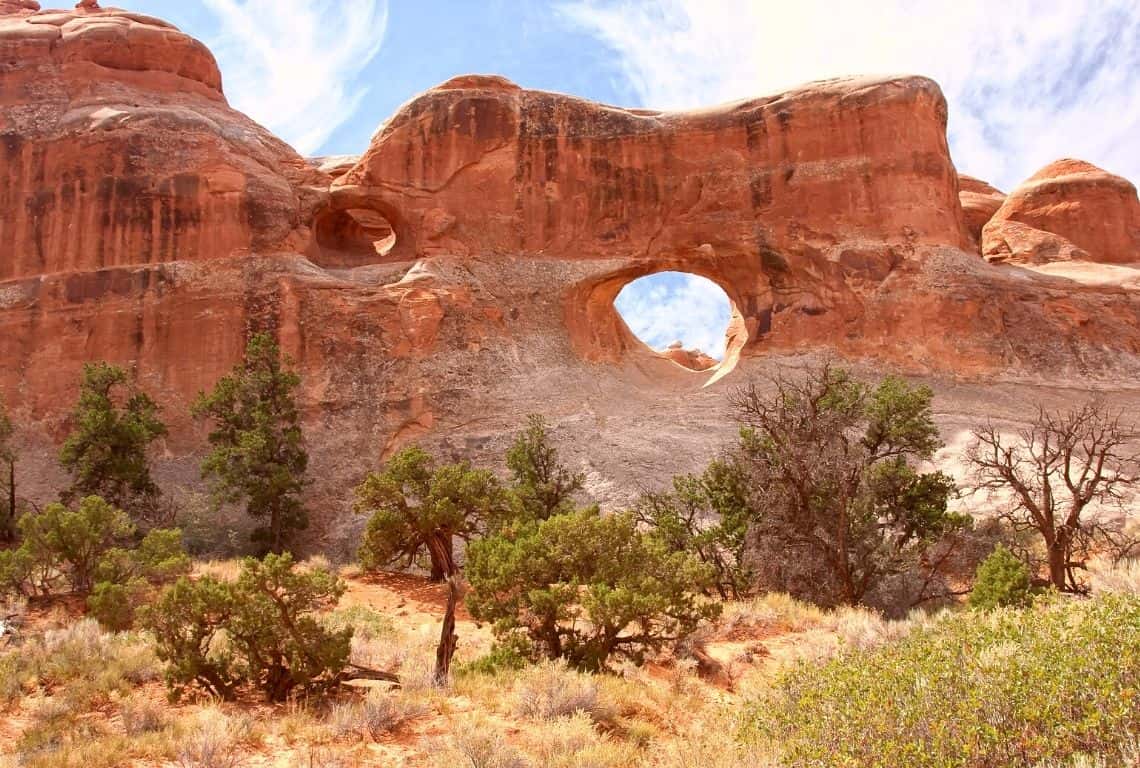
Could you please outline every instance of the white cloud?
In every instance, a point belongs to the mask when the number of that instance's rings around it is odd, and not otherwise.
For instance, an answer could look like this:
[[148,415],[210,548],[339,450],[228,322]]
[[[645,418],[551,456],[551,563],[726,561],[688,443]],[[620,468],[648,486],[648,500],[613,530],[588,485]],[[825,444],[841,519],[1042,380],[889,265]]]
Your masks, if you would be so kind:
[[988,0],[882,0],[878,2],[701,0],[574,0],[559,7],[564,17],[599,39],[616,53],[620,72],[643,106],[669,109],[694,107],[772,93],[807,81],[851,74],[917,73],[939,81],[950,103],[950,136],[954,161],[961,171],[1008,189],[1054,159],[1076,156],[1136,181],[1140,180],[1140,10],[1137,0],[1005,0],[999,3]]
[[380,49],[386,29],[388,14],[387,0],[204,0],[206,6],[216,17],[221,29],[219,38],[210,42],[222,69],[229,102],[281,136],[303,154],[316,153],[335,130],[352,116],[368,89],[353,82]]
[[644,277],[625,286],[615,301],[615,306],[635,335],[654,349],[662,350],[675,341],[681,341],[686,349],[699,349],[718,359],[724,358],[725,336],[730,314],[729,301],[722,289],[713,282],[697,275],[667,272]]

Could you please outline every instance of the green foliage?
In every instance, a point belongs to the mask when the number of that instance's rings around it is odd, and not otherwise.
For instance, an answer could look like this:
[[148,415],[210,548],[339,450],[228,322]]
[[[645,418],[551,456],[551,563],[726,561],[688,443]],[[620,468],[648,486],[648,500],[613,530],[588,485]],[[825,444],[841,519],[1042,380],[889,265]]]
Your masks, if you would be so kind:
[[298,570],[290,555],[268,555],[262,560],[247,558],[236,581],[222,581],[208,576],[193,580],[183,577],[165,589],[161,597],[144,611],[144,623],[155,636],[158,657],[168,663],[167,682],[175,696],[194,686],[223,698],[233,698],[243,685],[255,686],[271,701],[284,701],[294,690],[317,692],[336,682],[348,659],[353,629],[330,630],[320,621],[321,613],[331,608],[345,591],[344,582],[324,569]]
[[[0,541],[11,541],[15,534],[16,504],[15,470],[16,452],[12,442],[14,428],[3,400],[0,398]],[[2,576],[0,576],[0,589],[2,589]]]
[[517,507],[516,511],[526,520],[543,520],[555,515],[573,511],[573,497],[583,488],[585,477],[580,473],[574,473],[559,462],[556,448],[552,445],[545,420],[540,415],[530,415],[526,429],[520,433],[506,454],[506,463],[511,475],[512,500]]
[[191,561],[183,546],[182,530],[175,528],[171,529],[153,529],[147,533],[132,552],[136,576],[154,584],[166,582],[191,571]]
[[1140,596],[1107,594],[1088,601],[1041,599],[1031,608],[949,614],[928,627],[918,628],[902,641],[867,651],[851,650],[821,666],[806,663],[783,675],[772,695],[754,706],[755,732],[790,766],[865,766],[869,768],[985,768],[991,766],[1034,766],[1050,762],[1061,763],[1080,753],[1100,756],[1109,764],[1123,764],[1130,735],[1140,730]]
[[206,575],[193,580],[183,577],[165,589],[157,601],[143,610],[142,623],[155,636],[157,656],[167,664],[166,679],[172,693],[177,696],[191,687],[196,686],[217,697],[228,699],[234,696],[247,675],[247,670],[235,653],[225,631],[237,609],[234,585]]
[[356,489],[356,512],[370,515],[358,553],[363,567],[373,568],[392,563],[412,564],[425,553],[430,557],[433,577],[438,580],[449,574],[454,538],[469,539],[483,528],[487,521],[501,515],[505,505],[505,497],[499,482],[491,472],[472,468],[467,462],[437,466],[431,456],[419,447],[413,446],[396,453],[379,472],[370,473]]
[[100,559],[95,572],[95,581],[124,585],[134,582],[156,585],[171,581],[179,576],[191,572],[191,562],[182,545],[182,537],[180,529],[153,529],[132,549],[117,547],[107,550]]
[[633,510],[636,519],[656,535],[673,552],[690,552],[715,570],[713,585],[722,598],[739,597],[747,587],[750,575],[744,563],[745,536],[748,524],[753,515],[746,472],[738,462],[718,460],[712,462],[701,476],[688,475],[674,477],[671,492],[644,493]]
[[73,509],[58,503],[49,504],[42,512],[25,514],[19,521],[22,543],[15,558],[20,561],[19,581],[30,582],[43,591],[52,588],[54,572],[60,572],[66,577],[74,591],[85,594],[91,590],[102,559],[111,550],[134,534],[134,527],[125,513],[97,496],[87,496]]
[[276,343],[269,334],[254,335],[248,343],[244,360],[218,382],[211,393],[200,395],[193,408],[196,417],[212,419],[214,427],[208,438],[212,449],[201,465],[203,477],[214,479],[219,500],[228,503],[246,503],[247,513],[257,520],[268,520],[268,524],[255,530],[252,538],[266,551],[282,553],[295,533],[308,527],[308,518],[300,498],[308,462],[296,399],[300,377],[288,368],[290,361],[283,358]]
[[130,629],[134,624],[137,608],[141,604],[147,584],[139,579],[124,584],[107,581],[98,581],[87,599],[88,616],[97,620],[102,627],[110,631],[120,632]]
[[753,383],[733,396],[742,425],[741,456],[749,472],[753,507],[760,512],[751,530],[766,586],[825,603],[857,603],[886,576],[902,573],[916,564],[927,547],[941,537],[968,525],[968,518],[947,511],[947,502],[957,489],[951,478],[939,472],[919,473],[912,465],[931,457],[940,444],[932,415],[932,390],[890,376],[873,387],[830,365],[824,365],[800,381],[779,380],[771,395]]
[[1007,606],[1023,607],[1032,602],[1030,575],[1027,565],[1006,548],[999,544],[989,556],[978,567],[969,601],[971,607],[986,610]]
[[489,652],[461,666],[458,670],[459,674],[474,674],[493,675],[506,670],[519,670],[525,668],[535,656],[534,648],[529,639],[521,635],[508,635],[501,641],[494,644]]
[[[153,529],[135,546],[131,546],[135,530],[127,515],[95,495],[84,499],[73,509],[57,503],[49,505],[42,511],[24,515],[19,522],[22,541],[18,548],[0,551],[0,593],[6,592],[47,594],[57,588],[62,580],[66,580],[73,591],[83,594],[92,593],[88,603],[89,609],[106,626],[118,630],[130,625],[128,618],[145,597],[148,585],[162,583],[190,571],[191,563],[182,546],[179,529]],[[115,596],[124,594],[123,590],[130,594],[130,607],[117,612],[112,603]]]
[[116,507],[144,519],[154,511],[160,491],[151,478],[148,450],[151,443],[167,431],[158,414],[158,406],[144,393],[132,387],[123,369],[104,362],[85,364],[79,399],[72,417],[73,429],[60,451],[60,463],[73,477],[71,485],[63,495],[65,501],[92,495],[100,496]]
[[14,548],[0,551],[0,595],[5,595],[11,593],[23,593],[28,590],[35,590],[40,586],[33,578],[33,566],[29,550],[25,547]]
[[701,620],[714,617],[720,608],[696,595],[712,580],[712,569],[687,553],[670,551],[658,538],[638,531],[635,519],[626,513],[603,517],[596,509],[587,509],[537,522],[470,544],[465,572],[472,590],[467,602],[474,618],[494,622],[494,632],[501,642],[522,634],[532,643],[536,652],[552,659],[563,657],[578,668],[602,669],[614,653],[640,662],[647,651],[652,651],[691,632]]

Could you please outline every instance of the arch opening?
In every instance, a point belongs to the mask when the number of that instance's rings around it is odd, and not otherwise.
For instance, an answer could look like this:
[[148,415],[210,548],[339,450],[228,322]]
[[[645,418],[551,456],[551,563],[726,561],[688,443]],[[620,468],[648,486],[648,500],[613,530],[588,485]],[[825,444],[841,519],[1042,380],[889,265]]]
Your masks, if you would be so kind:
[[734,303],[717,283],[703,276],[679,271],[662,271],[631,280],[621,287],[613,305],[629,330],[636,338],[656,353],[689,370],[708,371],[720,365],[725,358],[729,340],[728,332],[734,313]]
[[[676,384],[678,378],[666,376],[671,371],[682,377],[693,375],[692,381],[707,387],[727,376],[744,356],[754,354],[770,331],[774,312],[774,291],[758,257],[718,258],[710,247],[686,258],[675,256],[648,262],[633,263],[591,276],[574,285],[564,296],[564,321],[574,350],[583,359],[598,363],[632,363],[650,376],[664,375]],[[666,353],[677,335],[668,331],[657,337],[656,346],[665,348],[659,351],[654,349],[655,339],[644,340],[631,329],[618,306],[619,296],[627,286],[642,279],[663,274],[658,280],[678,280],[702,279],[713,284],[695,283],[714,302],[727,302],[728,318],[725,326],[719,320],[709,321],[712,331],[701,337],[689,334],[687,338],[714,339],[709,345],[719,358],[709,354],[715,364],[702,370],[686,365]],[[676,319],[684,323],[693,313],[681,293],[682,301],[667,303]],[[628,312],[627,298],[622,297],[621,305]],[[686,345],[686,334],[681,334],[682,350]]]
[[385,261],[397,243],[395,229],[387,217],[377,211],[366,208],[348,208],[325,211],[316,218],[313,224],[317,255],[313,260],[325,267],[358,267]]

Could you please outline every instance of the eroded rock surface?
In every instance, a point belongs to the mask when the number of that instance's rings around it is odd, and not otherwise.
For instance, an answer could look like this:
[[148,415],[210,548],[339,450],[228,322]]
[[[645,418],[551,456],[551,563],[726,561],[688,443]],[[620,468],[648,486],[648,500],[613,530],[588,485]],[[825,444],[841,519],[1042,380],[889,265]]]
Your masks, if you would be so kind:
[[983,228],[1004,203],[1006,195],[984,181],[965,175],[959,175],[959,197],[967,230],[975,246],[980,249]]
[[[227,105],[221,90],[221,77],[212,54],[200,43],[159,19],[125,12],[82,9],[0,17],[0,57],[5,63],[0,101],[0,141],[6,178],[0,188],[0,239],[11,250],[0,262],[0,279],[93,270],[130,265],[220,259],[243,252],[303,249],[307,199],[322,194],[327,182],[283,142]],[[319,191],[305,190],[309,182]]]
[[[158,470],[167,486],[194,485],[205,431],[187,417],[189,402],[238,360],[250,332],[271,330],[302,373],[318,522],[343,521],[352,483],[397,447],[418,439],[447,455],[495,461],[528,412],[546,413],[601,500],[619,504],[644,483],[699,467],[732,432],[723,393],[734,381],[777,370],[811,351],[843,356],[873,373],[895,370],[928,377],[943,392],[959,392],[939,418],[952,425],[957,401],[977,413],[1018,412],[1034,399],[1022,392],[997,405],[977,393],[996,385],[1121,387],[1140,371],[1140,299],[1128,282],[1084,282],[987,263],[974,250],[973,233],[993,193],[957,174],[946,147],[946,103],[936,83],[921,77],[831,80],[768,97],[687,113],[628,110],[522,88],[500,77],[458,77],[415,98],[390,119],[361,157],[306,160],[226,103],[214,58],[201,44],[157,19],[112,9],[40,12],[7,0],[0,27],[0,391],[22,424],[24,488],[45,498],[58,483],[53,461],[85,360],[105,359],[128,367],[164,407],[171,430]],[[722,287],[733,304],[725,358],[720,366],[686,353],[685,369],[635,339],[612,305],[621,288],[638,277],[667,269],[704,275]],[[1017,189],[985,227],[984,243],[1003,226],[1045,226],[1105,261],[1126,259],[1135,190],[1082,168],[1057,169],[1037,187],[1058,204],[1027,205],[1038,198]]]
[[1135,186],[1127,180],[1083,161],[1063,159],[1046,166],[1012,192],[985,226],[982,243],[983,253],[989,261],[1039,264],[1057,261],[1080,260],[1116,264],[1140,262],[1140,204]]

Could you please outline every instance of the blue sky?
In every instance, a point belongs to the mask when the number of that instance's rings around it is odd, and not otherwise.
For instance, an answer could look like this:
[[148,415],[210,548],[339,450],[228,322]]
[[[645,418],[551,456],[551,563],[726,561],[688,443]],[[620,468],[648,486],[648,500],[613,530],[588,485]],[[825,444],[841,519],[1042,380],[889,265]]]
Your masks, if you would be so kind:
[[[472,72],[502,74],[525,87],[561,91],[617,105],[677,109],[772,93],[810,80],[849,74],[918,73],[939,81],[950,103],[950,147],[958,169],[1007,190],[1055,158],[1078,157],[1140,182],[1140,0],[869,0],[841,3],[828,0],[462,0],[116,0],[123,7],[165,18],[207,43],[219,59],[229,100],[308,155],[362,153],[376,127],[408,98],[454,75]],[[626,318],[656,345],[681,339],[688,346],[705,346],[720,315],[712,302],[724,300],[690,279],[669,276],[640,282],[621,302],[640,315]]]

